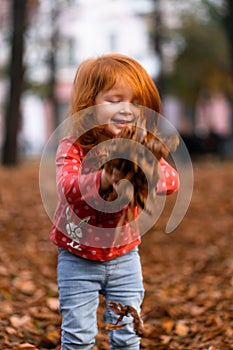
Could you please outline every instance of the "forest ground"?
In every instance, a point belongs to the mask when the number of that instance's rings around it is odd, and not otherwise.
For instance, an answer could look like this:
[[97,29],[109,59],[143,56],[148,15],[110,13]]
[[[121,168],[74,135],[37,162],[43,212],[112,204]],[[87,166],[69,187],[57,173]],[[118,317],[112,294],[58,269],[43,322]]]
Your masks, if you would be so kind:
[[[177,349],[233,350],[233,187],[232,182],[233,162],[204,158],[193,163],[194,171],[194,191],[188,211],[180,225],[170,234],[164,234],[165,227],[175,201],[176,196],[169,196],[162,214],[155,227],[143,236],[140,251],[144,277],[145,297],[142,307],[142,316],[144,323],[144,334],[141,341],[141,349]],[[42,205],[38,183],[39,161],[27,161],[16,167],[8,168],[0,167],[0,234],[0,350],[59,349],[61,320],[58,309],[56,274],[57,251],[48,239],[51,223]],[[107,336],[102,319],[104,301],[101,297],[98,312],[99,332],[94,350],[104,350],[109,349]]]

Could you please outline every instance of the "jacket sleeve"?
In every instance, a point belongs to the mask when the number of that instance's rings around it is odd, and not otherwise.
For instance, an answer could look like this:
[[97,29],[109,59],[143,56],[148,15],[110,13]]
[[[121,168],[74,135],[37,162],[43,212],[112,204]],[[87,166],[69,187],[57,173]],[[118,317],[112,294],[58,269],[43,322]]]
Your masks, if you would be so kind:
[[59,196],[64,198],[65,197],[68,202],[73,204],[91,198],[99,197],[99,192],[101,171],[93,172],[88,172],[88,169],[82,169],[82,160],[84,156],[83,150],[80,148],[67,137],[60,142],[57,153],[56,158],[56,176],[57,188]]
[[157,191],[156,191],[158,195],[167,195],[171,194],[175,192],[179,189],[179,176],[176,170],[167,162],[162,158],[161,158],[159,162],[160,168],[160,174],[157,186]]

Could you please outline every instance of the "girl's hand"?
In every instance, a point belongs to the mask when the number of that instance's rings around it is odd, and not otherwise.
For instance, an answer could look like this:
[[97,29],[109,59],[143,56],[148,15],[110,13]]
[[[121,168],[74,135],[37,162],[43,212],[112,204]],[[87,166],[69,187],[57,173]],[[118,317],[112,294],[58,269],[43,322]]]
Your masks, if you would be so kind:
[[119,181],[124,178],[124,176],[123,172],[115,168],[114,167],[110,175],[104,168],[101,174],[100,190],[103,191],[105,191],[112,187],[115,189]]

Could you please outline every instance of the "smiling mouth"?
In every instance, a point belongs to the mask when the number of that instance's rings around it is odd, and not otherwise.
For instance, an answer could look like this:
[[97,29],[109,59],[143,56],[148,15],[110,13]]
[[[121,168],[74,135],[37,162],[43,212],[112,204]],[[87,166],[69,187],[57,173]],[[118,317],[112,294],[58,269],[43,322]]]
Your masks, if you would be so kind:
[[112,123],[119,124],[131,124],[135,121],[133,120],[116,119],[112,119]]

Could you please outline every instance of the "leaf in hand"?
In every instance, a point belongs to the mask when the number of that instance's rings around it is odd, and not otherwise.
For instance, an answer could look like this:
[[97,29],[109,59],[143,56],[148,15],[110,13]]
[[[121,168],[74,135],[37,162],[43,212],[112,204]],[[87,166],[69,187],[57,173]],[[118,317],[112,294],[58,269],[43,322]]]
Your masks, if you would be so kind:
[[[126,180],[131,183],[130,192],[126,181],[119,184],[117,192],[113,190],[108,199],[113,202],[117,197],[119,201],[129,203],[129,207],[132,209],[138,207],[146,211],[150,214],[154,213],[151,204],[156,198],[156,190],[159,177],[159,160],[164,157],[168,157],[169,153],[176,150],[179,144],[179,137],[176,135],[172,135],[168,138],[161,138],[155,126],[153,130],[150,132],[145,129],[146,122],[146,118],[141,118],[134,126],[125,126],[118,135],[112,139],[107,151],[109,160],[104,165],[105,171],[110,174],[111,174],[114,168],[122,172]],[[148,197],[150,197],[151,201],[147,201]],[[128,141],[135,141],[133,142],[126,142]]]

